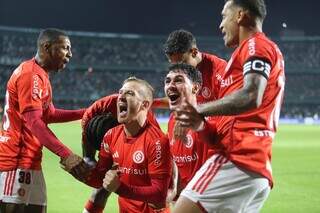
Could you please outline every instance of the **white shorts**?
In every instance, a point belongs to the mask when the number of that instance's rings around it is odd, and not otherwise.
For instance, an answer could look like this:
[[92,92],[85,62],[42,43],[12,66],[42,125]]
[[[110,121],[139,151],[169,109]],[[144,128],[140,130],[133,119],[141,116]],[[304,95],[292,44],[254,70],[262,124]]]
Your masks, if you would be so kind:
[[268,196],[270,191],[269,183],[267,179],[251,172],[246,171],[237,167],[230,161],[220,155],[214,155],[208,159],[202,167],[198,171],[193,178],[182,192],[181,195],[196,203],[204,212],[243,213],[241,212],[250,213],[259,212]]
[[47,201],[46,192],[46,187],[44,178],[43,174],[41,170],[34,170],[18,169],[16,170],[0,172],[0,200],[7,203],[26,204],[31,204],[35,205],[46,206]]

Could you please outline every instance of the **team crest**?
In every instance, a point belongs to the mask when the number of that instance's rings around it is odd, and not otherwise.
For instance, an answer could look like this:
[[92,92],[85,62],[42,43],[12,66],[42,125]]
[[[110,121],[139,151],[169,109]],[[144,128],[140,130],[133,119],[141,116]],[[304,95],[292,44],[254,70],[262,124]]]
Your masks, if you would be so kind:
[[207,99],[210,98],[211,94],[211,92],[209,88],[207,87],[203,87],[201,93],[203,97]]
[[18,194],[20,197],[24,197],[26,192],[25,189],[21,188],[18,189]]
[[191,148],[193,145],[193,139],[191,135],[187,134],[186,137],[186,141],[185,145],[187,148]]
[[138,164],[143,162],[145,157],[144,158],[144,153],[141,151],[136,151],[135,153],[134,151],[133,157],[133,161]]

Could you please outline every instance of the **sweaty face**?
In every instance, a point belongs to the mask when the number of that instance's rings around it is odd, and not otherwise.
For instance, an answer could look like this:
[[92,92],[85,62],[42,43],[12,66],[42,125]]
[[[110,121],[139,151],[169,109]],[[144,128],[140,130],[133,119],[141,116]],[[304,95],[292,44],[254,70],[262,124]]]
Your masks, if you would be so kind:
[[221,32],[222,30],[223,37],[225,44],[225,46],[230,47],[234,47],[238,46],[239,42],[239,26],[237,20],[237,15],[239,8],[233,5],[232,0],[226,2],[223,9],[221,14],[222,16],[222,20],[220,26]]
[[52,69],[55,70],[61,70],[65,68],[67,63],[69,63],[69,61],[72,56],[71,47],[71,43],[68,37],[62,36],[60,36],[58,40],[51,44],[49,48],[49,56],[51,61]]
[[175,110],[182,102],[184,98],[188,101],[191,102],[192,96],[195,96],[196,94],[192,92],[194,85],[185,73],[177,71],[173,72],[171,70],[167,75],[165,79],[165,86],[164,88],[166,96],[169,98],[169,106],[171,110]]
[[140,93],[140,89],[141,85],[139,83],[135,82],[126,82],[119,91],[119,93],[117,103],[117,114],[118,122],[121,123],[128,123],[136,119],[138,114],[141,110],[141,107],[143,103],[144,99]]

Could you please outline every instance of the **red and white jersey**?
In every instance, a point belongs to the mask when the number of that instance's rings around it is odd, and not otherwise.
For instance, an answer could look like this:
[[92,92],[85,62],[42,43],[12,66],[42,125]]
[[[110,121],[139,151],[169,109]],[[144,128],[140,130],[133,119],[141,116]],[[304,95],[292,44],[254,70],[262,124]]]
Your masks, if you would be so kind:
[[[151,178],[164,178],[169,180],[171,178],[172,166],[172,158],[170,154],[169,142],[164,133],[157,127],[151,124],[147,121],[145,125],[135,137],[126,137],[124,130],[124,125],[120,125],[108,131],[105,136],[99,154],[99,161],[104,161],[103,158],[109,158],[111,153],[113,160],[113,162],[119,164],[120,177],[120,181],[125,184],[137,186],[147,186],[151,185]],[[119,196],[119,202],[120,212],[152,212],[152,210],[147,203],[125,198]]]
[[183,190],[198,170],[210,156],[214,154],[218,150],[213,148],[209,146],[210,143],[214,144],[214,141],[202,141],[203,138],[200,137],[200,133],[192,130],[188,130],[187,135],[186,133],[187,142],[183,142],[180,140],[175,140],[173,135],[174,131],[175,119],[173,114],[171,114],[168,124],[168,137],[170,144],[170,151],[172,155],[173,159],[177,166],[179,175],[180,181],[179,189]]
[[3,130],[0,135],[0,171],[12,170],[17,168],[32,169],[41,169],[42,146],[38,140],[25,125],[26,122],[23,118],[22,113],[28,111],[35,109],[39,109],[43,110],[43,116],[45,116],[49,110],[49,105],[52,104],[52,90],[48,75],[36,62],[34,58],[20,64],[13,73],[7,84],[7,88],[5,102],[3,122]]
[[[89,121],[95,116],[110,112],[116,119],[117,117],[117,102],[118,94],[111,94],[113,95],[106,96],[95,101],[85,112],[82,118],[81,124],[82,128],[82,130],[84,130]],[[160,127],[153,112],[151,110],[148,112],[147,119],[154,125],[155,125],[160,128]],[[86,143],[85,131],[82,131],[82,143]]]
[[226,61],[222,59],[217,57],[217,56],[206,53],[201,53],[202,55],[202,61],[198,64],[197,69],[201,72],[202,76],[202,82],[203,80],[202,88],[197,97],[197,103],[199,104],[204,103],[215,100],[218,98],[219,90],[219,86],[218,79],[221,78],[221,73],[223,73],[227,64],[227,62]]
[[252,72],[262,74],[267,80],[267,84],[261,105],[257,108],[236,116],[220,116],[217,129],[221,143],[225,146],[228,157],[237,165],[259,174],[269,179],[271,186],[272,184],[271,153],[271,146],[278,124],[280,110],[283,98],[285,81],[284,62],[282,54],[276,44],[271,41],[262,33],[256,33],[256,34],[241,43],[241,44],[234,52],[229,61],[224,73],[223,77],[220,81],[220,97],[226,96],[242,88],[243,86],[243,80],[245,75]]

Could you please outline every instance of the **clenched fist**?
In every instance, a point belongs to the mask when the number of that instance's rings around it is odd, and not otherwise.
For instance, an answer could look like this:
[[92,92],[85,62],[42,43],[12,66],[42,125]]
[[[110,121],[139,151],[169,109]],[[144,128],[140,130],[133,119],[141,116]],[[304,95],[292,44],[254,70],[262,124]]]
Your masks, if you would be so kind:
[[120,182],[117,169],[114,165],[114,168],[110,169],[106,174],[104,179],[103,180],[103,186],[107,191],[112,192],[116,192],[120,185]]

